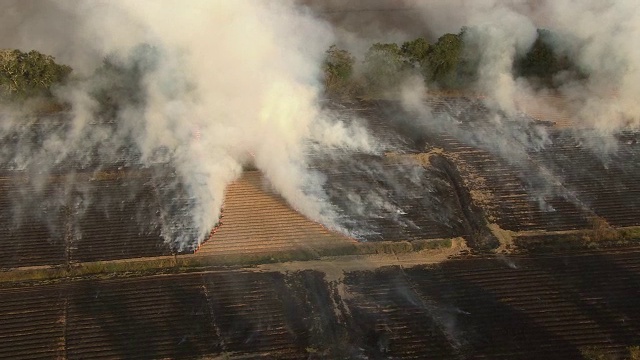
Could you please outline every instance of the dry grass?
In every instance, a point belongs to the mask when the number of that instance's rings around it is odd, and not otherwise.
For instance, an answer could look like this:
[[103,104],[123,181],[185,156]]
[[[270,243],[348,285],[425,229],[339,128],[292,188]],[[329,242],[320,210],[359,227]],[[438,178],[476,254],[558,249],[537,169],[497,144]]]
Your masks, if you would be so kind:
[[[608,349],[604,349],[597,347],[591,346],[580,348],[580,351],[584,359],[591,360],[607,360],[620,359],[620,355]],[[640,346],[631,346],[626,349],[627,354],[623,355],[622,359],[636,360],[640,360]]]
[[597,242],[618,240],[621,234],[608,223],[605,219],[595,216],[588,219],[591,226],[591,231],[587,232],[584,236],[584,241],[589,242]]
[[444,154],[444,150],[441,148],[435,148],[427,152],[425,152],[414,154],[405,154],[394,152],[388,152],[384,154],[385,158],[390,162],[394,163],[403,162],[414,163],[423,167],[431,167],[431,158],[434,156],[441,156]]
[[205,269],[224,267],[248,267],[266,264],[299,261],[319,260],[330,257],[356,255],[387,254],[395,255],[434,249],[449,248],[453,245],[450,239],[420,240],[416,241],[356,243],[318,249],[300,249],[270,253],[252,254],[240,254],[201,256],[184,255],[173,257],[158,257],[154,258],[91,262],[75,264],[69,267],[41,267],[0,272],[0,284],[7,284],[56,281],[63,279],[100,278],[141,276],[157,274],[199,271]]
[[602,218],[595,217],[590,219],[591,228],[586,230],[567,231],[546,233],[548,232],[538,232],[522,234],[514,234],[514,242],[517,248],[529,251],[540,251],[544,252],[595,249],[601,249],[634,246],[640,246],[640,227],[614,228]]
[[606,351],[597,347],[590,346],[588,347],[584,347],[580,349],[581,354],[585,360],[612,360],[615,358],[613,355]]

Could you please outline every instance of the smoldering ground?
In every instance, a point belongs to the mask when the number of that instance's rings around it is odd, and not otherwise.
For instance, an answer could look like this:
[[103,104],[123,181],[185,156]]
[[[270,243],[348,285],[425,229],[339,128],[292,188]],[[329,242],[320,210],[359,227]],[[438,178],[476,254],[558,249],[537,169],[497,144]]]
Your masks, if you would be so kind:
[[[540,200],[543,207],[548,207],[542,199],[557,196],[565,197],[583,208],[588,207],[563,185],[562,168],[539,162],[531,162],[531,154],[540,152],[553,145],[553,140],[571,135],[585,151],[600,159],[604,168],[618,157],[619,133],[640,128],[640,113],[634,100],[639,92],[635,89],[640,79],[637,69],[640,59],[634,45],[640,17],[640,11],[636,3],[631,1],[586,2],[566,1],[502,1],[498,0],[462,1],[402,1],[350,2],[346,4],[331,2],[316,6],[334,25],[349,35],[339,37],[342,45],[357,55],[374,42],[400,42],[423,36],[432,42],[445,32],[458,33],[462,27],[468,28],[464,34],[465,50],[477,60],[477,78],[465,89],[483,95],[482,99],[470,101],[450,100],[448,109],[434,109],[423,99],[427,89],[422,79],[415,80],[409,76],[392,97],[400,99],[413,120],[404,121],[402,126],[409,126],[415,131],[427,133],[447,132],[466,142],[487,150],[520,167],[532,195]],[[549,84],[516,75],[513,64],[530,49],[536,40],[538,28],[546,28],[559,35],[547,40],[552,49],[576,64],[576,69],[558,72]],[[563,136],[550,136],[555,131],[549,119],[526,116],[524,110],[543,109],[548,113],[560,113],[571,120],[571,128],[563,131]],[[362,17],[367,17],[367,26],[357,26]],[[470,116],[480,121],[472,122],[463,119]],[[393,11],[394,16],[385,17]]]
[[[577,121],[599,133],[594,147],[616,150],[610,135],[622,128],[638,126],[638,114],[634,104],[637,54],[630,46],[636,30],[638,12],[631,2],[531,2],[527,1],[421,2],[408,0],[401,2],[380,1],[365,7],[391,10],[401,5],[412,10],[394,12],[396,21],[385,21],[386,11],[368,11],[369,27],[352,26],[353,16],[320,20],[345,9],[345,5],[307,3],[311,8],[300,7],[299,2],[195,1],[180,5],[175,1],[153,2],[98,1],[7,1],[7,11],[3,13],[2,47],[42,49],[75,68],[77,76],[67,87],[55,89],[57,96],[72,105],[67,125],[48,131],[37,141],[27,136],[21,112],[4,116],[4,139],[12,138],[13,145],[3,147],[3,161],[29,174],[30,181],[41,184],[55,169],[64,166],[99,172],[105,166],[96,163],[151,167],[168,165],[172,170],[159,187],[169,199],[182,196],[179,207],[166,214],[180,213],[183,205],[190,216],[168,226],[167,241],[174,242],[184,228],[196,228],[196,235],[187,237],[202,240],[219,218],[225,187],[240,175],[247,163],[261,170],[275,189],[296,209],[333,229],[352,234],[354,226],[347,226],[350,215],[391,217],[411,228],[411,223],[400,219],[404,209],[378,198],[390,195],[382,192],[368,199],[353,195],[357,190],[342,189],[335,192],[354,202],[337,208],[327,193],[331,176],[309,168],[310,156],[349,159],[351,152],[378,153],[390,145],[372,137],[357,122],[343,121],[330,111],[321,110],[321,66],[326,48],[335,42],[361,49],[373,39],[394,40],[419,34],[433,39],[467,25],[476,30],[467,39],[481,49],[479,78],[473,90],[488,95],[481,105],[490,110],[489,122],[473,129],[461,127],[450,117],[437,116],[421,99],[426,89],[412,81],[398,93],[407,109],[417,114],[418,128],[428,132],[442,126],[461,137],[519,162],[530,151],[547,147],[551,141],[544,127],[521,115],[522,103],[534,98],[542,106],[551,106],[536,96],[548,91],[513,75],[511,67],[513,60],[532,45],[537,27],[549,27],[572,36],[577,42],[553,44],[592,74],[587,81],[564,74],[558,75],[558,91],[571,101],[569,108]],[[558,180],[551,171],[535,182],[541,190]],[[400,184],[372,167],[361,172],[386,181]],[[606,14],[598,31],[587,25],[600,13]],[[348,14],[361,14],[359,2],[353,2]],[[181,237],[178,248],[194,244]],[[177,221],[175,216],[163,216],[164,221]],[[82,195],[83,202],[91,202],[91,195]],[[580,20],[572,16],[576,11],[584,15]],[[409,179],[416,172],[407,169]]]

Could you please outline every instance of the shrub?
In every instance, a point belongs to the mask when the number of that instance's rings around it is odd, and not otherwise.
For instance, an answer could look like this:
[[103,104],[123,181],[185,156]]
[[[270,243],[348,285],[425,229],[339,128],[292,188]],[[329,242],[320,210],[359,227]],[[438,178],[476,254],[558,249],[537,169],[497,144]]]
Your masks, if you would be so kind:
[[375,43],[369,49],[365,55],[363,66],[367,90],[372,93],[378,93],[392,89],[400,84],[403,78],[402,73],[406,66],[406,62],[401,53],[400,48],[397,44],[391,43]]
[[348,51],[339,49],[333,44],[326,52],[325,60],[323,65],[324,81],[326,91],[332,94],[343,95],[348,95],[354,90],[352,85],[353,67],[355,59]]

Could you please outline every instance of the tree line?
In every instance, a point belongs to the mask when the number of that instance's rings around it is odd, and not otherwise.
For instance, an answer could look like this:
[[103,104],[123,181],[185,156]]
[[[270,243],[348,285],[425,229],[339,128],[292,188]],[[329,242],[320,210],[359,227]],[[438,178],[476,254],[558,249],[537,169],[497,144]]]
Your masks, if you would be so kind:
[[38,102],[30,102],[30,106],[39,107],[31,110],[49,112],[62,110],[68,108],[68,104],[63,104],[55,95],[55,88],[75,81],[90,80],[87,87],[88,93],[97,103],[96,115],[105,119],[113,119],[122,106],[139,106],[144,102],[143,77],[155,68],[160,54],[158,49],[147,44],[142,44],[134,48],[125,58],[112,55],[106,56],[100,66],[85,79],[71,78],[72,68],[66,65],[56,63],[54,57],[43,54],[35,50],[25,52],[15,49],[8,49],[0,50],[0,102],[11,103],[21,103],[28,100],[42,100]]
[[[376,43],[371,45],[361,60],[355,58],[351,53],[334,45],[327,50],[323,66],[324,84],[327,94],[336,96],[377,95],[396,88],[409,76],[420,76],[428,86],[443,89],[463,89],[471,87],[478,78],[482,49],[468,40],[471,29],[464,27],[456,34],[448,33],[443,35],[434,43],[429,43],[423,36],[400,44],[392,43]],[[536,39],[526,54],[518,56],[514,61],[512,70],[515,77],[526,77],[532,79],[545,86],[554,86],[554,76],[563,71],[570,71],[585,76],[566,54],[562,54],[554,50],[553,44],[557,39],[557,35],[548,30],[538,29]]]
[[[466,36],[474,29],[463,27],[458,34],[444,34],[434,43],[429,43],[423,36],[400,44],[392,43],[376,43],[371,45],[362,59],[358,59],[346,50],[331,46],[326,52],[323,69],[325,91],[331,96],[376,96],[395,89],[409,76],[420,76],[429,88],[465,90],[477,81],[482,50]],[[69,66],[56,63],[54,58],[34,50],[26,52],[14,49],[0,50],[0,100],[12,101],[37,97],[52,98],[54,87],[69,81],[72,70]],[[105,109],[114,109],[122,102],[142,103],[140,84],[141,79],[147,71],[154,68],[156,59],[161,55],[161,50],[143,43],[134,49],[127,59],[105,58],[102,66],[97,69],[93,76],[101,80],[91,91]],[[527,52],[516,57],[512,69],[514,76],[530,78],[546,86],[554,86],[554,76],[561,72],[570,71],[582,78],[587,76],[567,56],[554,50],[553,44],[558,41],[558,35],[544,29],[539,29],[535,41]]]

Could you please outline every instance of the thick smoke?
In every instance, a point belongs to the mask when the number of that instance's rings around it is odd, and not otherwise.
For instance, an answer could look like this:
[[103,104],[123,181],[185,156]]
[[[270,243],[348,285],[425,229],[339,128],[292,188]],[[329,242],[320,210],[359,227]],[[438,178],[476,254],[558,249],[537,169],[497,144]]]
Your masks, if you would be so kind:
[[548,3],[551,21],[561,30],[580,40],[578,46],[572,50],[575,61],[591,75],[586,84],[566,84],[561,92],[575,101],[577,118],[586,125],[605,132],[610,132],[626,127],[640,128],[640,106],[637,101],[637,97],[640,92],[640,52],[634,42],[640,35],[640,6],[635,1],[594,1],[574,2],[568,0]]
[[[427,90],[420,80],[411,79],[399,94],[406,108],[424,119],[423,131],[444,130],[503,155],[516,163],[527,160],[528,151],[544,148],[551,141],[544,128],[521,113],[529,107],[552,108],[558,105],[547,101],[547,94],[558,94],[563,100],[562,110],[577,125],[591,130],[577,133],[596,149],[616,150],[611,133],[640,126],[640,108],[635,100],[640,82],[640,53],[634,43],[640,33],[640,9],[634,1],[442,0],[438,1],[386,0],[345,2],[304,0],[278,1],[108,1],[18,0],[5,2],[5,10],[0,17],[0,47],[41,50],[72,66],[78,78],[67,87],[56,89],[56,94],[72,104],[71,123],[40,125],[41,135],[37,141],[26,135],[37,120],[24,122],[19,111],[3,111],[2,138],[14,145],[0,149],[3,162],[28,173],[36,188],[43,192],[48,174],[66,162],[87,168],[96,156],[116,163],[133,159],[144,166],[167,164],[176,169],[172,177],[158,177],[166,193],[188,193],[183,207],[193,216],[185,223],[171,223],[164,235],[183,248],[205,238],[218,219],[226,186],[239,176],[245,166],[255,166],[264,173],[273,187],[296,209],[331,228],[341,230],[339,214],[323,192],[325,177],[309,166],[311,157],[336,156],[345,151],[373,152],[378,146],[356,122],[344,122],[319,106],[321,67],[325,49],[336,42],[360,56],[374,41],[402,41],[424,35],[432,42],[446,32],[457,33],[463,25],[470,28],[464,40],[479,52],[478,77],[473,90],[486,96],[481,101],[491,112],[485,125],[463,129],[454,119],[438,116],[423,101]],[[528,50],[536,38],[536,28],[547,28],[570,40],[552,44],[555,50],[570,57],[590,77],[582,78],[560,73],[555,80],[556,90],[514,76],[512,62]],[[101,104],[94,94],[113,88],[121,89],[117,110],[109,116],[115,124],[102,124]],[[131,79],[95,72],[105,59],[136,77],[133,85],[126,85]],[[547,171],[540,183],[559,183],[553,174]],[[183,229],[194,224],[198,234],[183,237]]]
[[539,94],[546,95],[550,90],[537,88],[524,79],[514,78],[511,65],[516,57],[526,52],[536,38],[535,28],[547,28],[557,33],[565,41],[557,41],[552,45],[557,52],[566,55],[590,76],[586,79],[575,79],[561,72],[554,80],[559,87],[558,94],[567,99],[564,109],[576,125],[597,129],[603,136],[628,127],[637,128],[640,124],[640,109],[635,99],[639,93],[640,73],[637,66],[640,62],[640,53],[634,43],[640,33],[640,8],[636,1],[531,1],[525,0],[515,1],[484,0],[480,1],[414,2],[414,6],[421,8],[427,24],[432,24],[435,18],[447,13],[451,21],[439,30],[456,32],[451,27],[468,26],[475,29],[466,40],[481,49],[478,89],[498,103],[500,109],[510,112],[515,108],[525,106],[527,102],[535,102],[537,106],[554,107],[535,97]]
[[336,35],[335,43],[342,48],[347,48],[355,55],[360,57],[364,55],[370,45],[376,42],[403,42],[410,36],[423,33],[425,29],[422,18],[410,1],[369,0],[344,1],[340,0],[297,0],[297,2],[308,6],[320,17],[331,24]]
[[[559,107],[557,103],[544,100],[552,93],[563,98],[561,109],[578,126],[597,129],[600,134],[607,135],[626,127],[637,128],[640,124],[640,110],[635,98],[639,92],[640,76],[640,53],[634,43],[640,34],[640,9],[636,1],[591,0],[587,1],[562,0],[558,1],[508,0],[436,0],[432,1],[404,0],[352,1],[348,2],[299,0],[309,4],[338,29],[338,41],[358,55],[373,42],[401,42],[423,35],[432,42],[445,33],[457,33],[465,26],[470,29],[465,39],[479,58],[479,78],[475,88],[493,102],[490,106],[512,114],[514,110],[533,106],[551,108]],[[548,89],[514,76],[512,62],[528,50],[536,38],[536,28],[548,29],[560,35],[552,45],[559,54],[567,55],[583,71],[589,74],[588,79],[574,77],[562,72],[553,80],[558,89]]]
[[[470,56],[478,59],[478,77],[468,90],[484,96],[471,102],[453,101],[453,107],[443,112],[441,108],[435,111],[424,100],[428,91],[421,79],[409,79],[398,94],[405,108],[421,121],[414,125],[421,131],[432,133],[444,131],[468,142],[496,153],[515,165],[535,168],[523,170],[532,187],[531,191],[541,198],[559,194],[575,203],[581,203],[562,185],[562,178],[540,163],[532,164],[529,154],[544,149],[552,144],[548,123],[543,126],[525,113],[533,110],[542,115],[539,120],[556,120],[545,116],[562,115],[557,128],[569,125],[580,146],[587,147],[606,163],[619,147],[615,133],[640,128],[640,109],[636,99],[640,89],[640,54],[634,41],[640,34],[640,6],[634,1],[587,1],[475,0],[390,1],[359,1],[342,4],[330,2],[318,7],[336,26],[349,34],[342,43],[357,54],[373,42],[404,41],[423,35],[432,42],[445,33],[458,33],[462,27],[467,27],[464,38]],[[529,50],[536,40],[538,28],[548,29],[557,35],[550,44],[556,53],[568,57],[582,74],[565,71],[558,73],[553,80],[553,87],[516,75],[512,64]],[[486,112],[486,121],[463,124],[459,121],[466,111],[476,108]],[[360,17],[367,17],[368,26],[357,26]],[[372,9],[388,9],[399,11],[377,12]],[[398,41],[396,34],[404,34],[404,39]],[[359,40],[361,45],[349,45]]]
[[[344,124],[319,107],[321,64],[325,51],[334,39],[330,27],[299,6],[286,1],[126,1],[63,1],[13,2],[9,13],[19,38],[3,39],[3,47],[27,48],[46,43],[42,48],[80,71],[85,77],[57,91],[57,95],[71,103],[73,119],[69,126],[47,133],[38,146],[20,146],[21,169],[47,163],[54,167],[72,158],[82,163],[83,154],[103,152],[101,159],[117,159],[129,146],[134,146],[144,166],[167,162],[176,169],[176,184],[159,184],[171,190],[180,184],[188,194],[188,207],[197,231],[197,242],[202,241],[218,220],[226,186],[240,175],[244,166],[253,165],[263,172],[270,183],[292,206],[310,218],[340,231],[335,210],[324,197],[322,175],[309,169],[309,158],[312,154],[350,150],[373,151],[373,143],[365,132],[352,124]],[[116,126],[96,126],[96,114],[100,105],[93,94],[103,89],[122,88],[129,79],[115,79],[106,74],[90,75],[105,58],[139,78],[135,85],[122,95],[114,115]],[[165,237],[180,248],[193,246],[193,239],[184,237],[184,224],[165,225]],[[6,120],[4,127],[16,130],[20,119]],[[50,169],[38,168],[38,175],[47,176]]]

